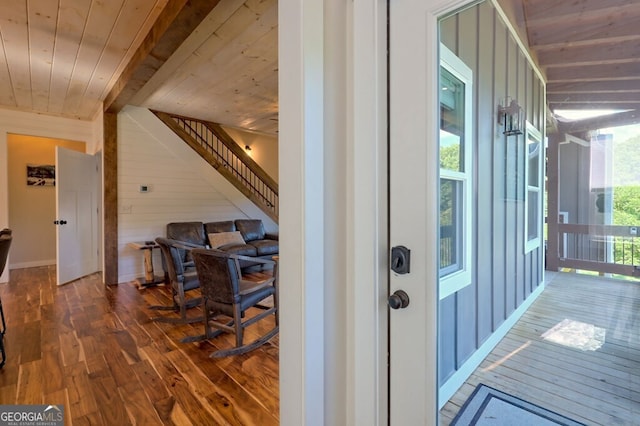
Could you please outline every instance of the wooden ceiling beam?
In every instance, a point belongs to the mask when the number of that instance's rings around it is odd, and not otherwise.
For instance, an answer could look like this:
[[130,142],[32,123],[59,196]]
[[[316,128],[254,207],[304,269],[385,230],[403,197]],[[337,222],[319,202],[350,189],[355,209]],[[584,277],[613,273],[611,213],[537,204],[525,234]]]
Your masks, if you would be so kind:
[[585,103],[564,103],[548,102],[548,106],[552,111],[561,110],[586,110],[584,111],[593,110],[621,110],[619,111],[628,110],[634,110],[640,108],[640,103],[620,103],[616,104],[592,102],[587,104]]
[[616,43],[610,43],[599,45],[568,46],[556,49],[542,50],[538,51],[538,62],[540,66],[550,68],[556,66],[585,65],[593,65],[615,63],[640,62],[640,40],[636,39],[631,41],[627,40]]
[[573,82],[554,82],[546,84],[547,94],[566,93],[604,93],[627,92],[640,92],[640,75],[639,78],[630,80],[607,80],[595,81]]
[[169,0],[145,39],[132,58],[105,100],[103,106],[105,112],[116,113],[120,111],[169,58],[172,54],[218,4],[219,0]]
[[608,65],[562,66],[553,67],[546,70],[547,83],[556,82],[600,81],[613,80],[635,80],[639,77],[640,65],[639,61],[638,62],[627,63]]
[[547,94],[547,101],[551,103],[589,103],[593,102],[598,103],[640,103],[640,92],[625,92],[621,93],[567,93]]
[[555,48],[580,43],[605,43],[622,38],[638,36],[638,23],[640,19],[640,6],[624,13],[620,13],[604,16],[585,22],[563,20],[554,25],[537,26],[528,28],[530,47],[534,49]]
[[572,1],[544,0],[523,0],[523,5],[526,11],[527,21],[532,25],[538,22],[543,22],[551,17],[559,17],[562,19],[572,16],[584,14],[596,13],[601,16],[609,11],[614,11],[628,6],[637,4],[637,0],[609,0],[605,1],[599,0],[581,0],[580,2]]

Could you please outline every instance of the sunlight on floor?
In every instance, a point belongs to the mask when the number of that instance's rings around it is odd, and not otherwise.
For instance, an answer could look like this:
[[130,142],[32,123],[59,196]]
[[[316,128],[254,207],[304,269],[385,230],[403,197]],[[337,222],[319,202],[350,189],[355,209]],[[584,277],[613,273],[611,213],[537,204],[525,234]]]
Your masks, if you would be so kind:
[[606,336],[606,330],[592,324],[588,324],[568,319],[565,319],[544,333],[541,337],[546,340],[565,346],[585,351],[596,351],[604,344]]
[[498,367],[515,355],[519,353],[521,351],[527,348],[531,343],[531,341],[528,341],[522,345],[515,350],[506,355],[499,360],[493,363],[489,366],[483,369],[480,370],[483,372],[487,372],[492,370]]

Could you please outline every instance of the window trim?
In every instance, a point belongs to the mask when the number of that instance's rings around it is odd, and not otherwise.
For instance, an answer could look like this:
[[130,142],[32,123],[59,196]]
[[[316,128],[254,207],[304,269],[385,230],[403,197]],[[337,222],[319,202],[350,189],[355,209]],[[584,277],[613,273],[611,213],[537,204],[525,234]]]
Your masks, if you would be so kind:
[[[462,217],[461,242],[462,248],[461,252],[462,259],[460,268],[454,272],[439,277],[439,299],[441,300],[453,294],[470,285],[472,281],[473,250],[472,238],[473,222],[472,211],[473,179],[473,148],[474,144],[473,137],[473,72],[465,63],[444,45],[440,43],[440,67],[444,68],[465,85],[464,128],[465,139],[463,144],[464,154],[464,172],[458,172],[439,168],[439,183],[442,178],[455,180],[462,183]],[[438,247],[438,256],[441,251]]]
[[[544,195],[543,182],[543,176],[544,150],[545,144],[541,132],[527,120],[526,124],[525,145],[524,153],[525,157],[525,168],[524,185],[525,189],[524,212],[524,255],[540,247],[542,239],[542,199]],[[538,186],[533,186],[529,185],[529,172],[530,174],[527,144],[530,139],[537,141],[539,143],[538,162]],[[529,195],[532,190],[538,194],[536,205],[538,213],[537,230],[537,236],[529,240],[529,204],[530,202]]]

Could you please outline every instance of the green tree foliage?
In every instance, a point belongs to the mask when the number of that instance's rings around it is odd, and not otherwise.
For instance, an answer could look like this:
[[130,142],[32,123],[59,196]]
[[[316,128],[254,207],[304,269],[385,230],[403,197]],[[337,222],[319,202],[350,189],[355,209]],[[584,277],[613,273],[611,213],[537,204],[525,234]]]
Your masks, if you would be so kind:
[[640,149],[637,148],[640,146],[640,135],[622,141],[618,141],[614,139],[614,145],[613,162],[614,172],[613,181],[614,187],[640,186]]
[[[636,136],[620,142],[614,141],[614,151],[613,168],[614,172],[613,207],[613,224],[625,226],[640,226],[640,150],[636,147],[640,146],[640,136]],[[614,247],[614,258],[616,263],[640,265],[640,245],[629,237],[616,237]]]
[[456,171],[461,171],[461,163],[460,144],[454,144],[449,146],[440,148],[440,167],[444,169]]
[[625,225],[629,226],[634,225],[640,225],[640,185],[636,185],[632,186],[619,186],[614,188],[614,198],[613,202],[614,220],[614,225]]
[[615,225],[624,225],[631,226],[640,225],[640,148],[640,135],[621,141],[614,140],[613,169],[614,171],[613,182],[614,180],[613,221]]

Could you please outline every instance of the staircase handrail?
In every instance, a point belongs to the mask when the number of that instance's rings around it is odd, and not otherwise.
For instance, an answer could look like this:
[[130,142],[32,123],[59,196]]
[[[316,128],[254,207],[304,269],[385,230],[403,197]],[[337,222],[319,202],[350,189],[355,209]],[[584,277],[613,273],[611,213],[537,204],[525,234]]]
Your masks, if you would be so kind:
[[259,206],[267,215],[277,222],[278,218],[278,185],[233,139],[219,124],[158,111],[151,111],[188,144],[204,159],[223,175],[246,196]]

